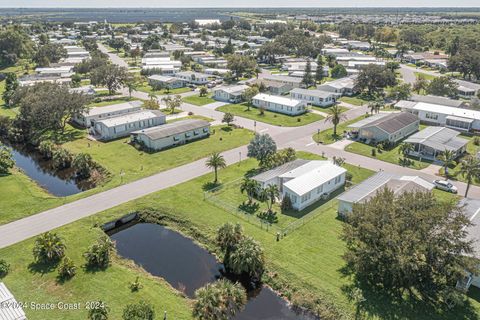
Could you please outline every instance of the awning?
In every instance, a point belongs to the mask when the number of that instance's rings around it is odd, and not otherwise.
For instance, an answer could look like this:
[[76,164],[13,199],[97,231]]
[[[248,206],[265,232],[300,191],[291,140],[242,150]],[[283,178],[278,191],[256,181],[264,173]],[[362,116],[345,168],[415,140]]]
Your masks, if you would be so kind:
[[471,124],[472,123],[474,122],[474,119],[466,118],[455,116],[454,116],[451,115],[446,117],[447,120],[457,121]]

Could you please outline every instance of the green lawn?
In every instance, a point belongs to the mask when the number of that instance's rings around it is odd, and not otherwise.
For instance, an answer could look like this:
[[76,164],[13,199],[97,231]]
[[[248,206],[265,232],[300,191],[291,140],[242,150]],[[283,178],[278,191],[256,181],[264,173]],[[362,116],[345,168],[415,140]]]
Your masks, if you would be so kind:
[[160,90],[153,90],[153,88],[146,82],[144,82],[144,83],[136,88],[137,91],[140,91],[148,93],[153,93],[157,95],[162,95],[173,94],[171,95],[179,94],[187,92],[192,91],[192,89],[187,87],[178,88],[167,90],[164,89]]
[[[311,105],[312,109],[316,110],[330,114],[331,114],[331,112],[332,106],[328,107],[324,107],[312,106]],[[338,106],[341,112],[342,113],[349,110],[349,109],[345,107],[338,105],[340,106]]]
[[338,99],[338,101],[344,102],[350,104],[358,106],[361,106],[368,103],[368,101],[360,98],[361,97],[356,96],[352,97],[344,96]]
[[318,143],[327,144],[331,144],[341,139],[344,131],[347,131],[347,126],[358,121],[365,118],[365,116],[360,116],[360,117],[347,121],[345,121],[341,123],[337,126],[337,134],[335,137],[333,134],[333,128],[327,129],[318,133],[314,134],[312,138]]
[[417,79],[422,79],[430,81],[434,79],[436,77],[433,75],[420,72],[414,72],[415,75]]
[[167,123],[171,123],[173,122],[180,121],[188,119],[193,119],[204,120],[209,122],[213,122],[214,120],[214,119],[200,115],[197,115],[193,114],[195,115],[191,115],[184,117],[183,117],[167,120]]
[[[71,129],[72,140],[63,144],[64,147],[75,153],[85,152],[91,154],[93,158],[105,167],[111,174],[111,178],[105,184],[81,193],[63,198],[57,198],[46,193],[37,184],[22,173],[17,171],[12,175],[0,177],[0,200],[6,199],[0,202],[0,224],[7,223],[53,207],[85,197],[144,177],[198,160],[207,156],[213,152],[223,152],[246,144],[253,138],[253,133],[245,129],[233,129],[226,126],[216,126],[211,128],[214,133],[208,138],[192,142],[188,144],[150,154],[145,152],[139,151],[127,143],[128,138],[121,139],[109,142],[103,142],[91,141],[86,138],[83,131]],[[121,154],[122,160],[118,161]],[[121,171],[124,175],[120,176]]]
[[182,98],[182,99],[184,102],[198,106],[201,106],[215,102],[217,102],[211,96],[211,95],[201,97],[200,95],[192,95],[194,96],[190,96]]
[[[218,253],[215,243],[216,229],[225,222],[242,223],[246,233],[261,243],[265,253],[268,271],[265,278],[267,283],[294,301],[317,302],[318,306],[339,311],[331,319],[355,319],[355,305],[348,298],[343,288],[351,283],[351,279],[341,274],[344,263],[342,256],[345,250],[344,242],[340,238],[343,223],[337,217],[336,209],[337,203],[333,200],[318,208],[318,214],[306,224],[277,242],[275,236],[203,200],[203,188],[214,179],[212,173],[131,202],[68,225],[57,230],[67,243],[67,253],[79,267],[84,262],[80,255],[102,232],[92,227],[133,211],[155,211],[163,216],[162,223],[193,238],[211,251]],[[138,299],[144,299],[153,303],[159,316],[167,309],[170,319],[189,319],[190,311],[188,301],[176,295],[168,285],[158,278],[149,277],[131,264],[117,258],[106,272],[87,273],[80,267],[75,278],[63,285],[55,281],[56,272],[36,273],[28,265],[33,261],[31,255],[33,240],[28,240],[0,251],[0,255],[12,265],[12,272],[2,279],[19,301],[35,301],[40,302],[104,300],[110,305],[113,319],[118,319],[125,304]],[[468,319],[472,319],[476,315],[469,314],[466,307],[436,314],[427,304],[393,301],[377,292],[364,290],[365,301],[361,319]],[[250,159],[218,171],[221,182],[232,181],[241,177],[248,171],[256,167],[256,162]],[[26,309],[29,319],[65,319],[65,313],[59,310],[34,312]],[[144,288],[137,293],[130,293],[127,286],[138,274]],[[480,307],[478,295],[472,295],[468,302],[478,318]],[[68,319],[86,319],[85,311],[69,313]]]
[[48,193],[18,169],[14,167],[8,175],[0,176],[0,225],[10,222],[15,220],[35,213],[41,210],[45,210],[62,204],[62,199],[54,197]]
[[[247,144],[253,136],[252,132],[245,129],[232,129],[226,126],[216,126],[211,128],[213,133],[209,138],[200,140],[184,145],[154,153],[147,153],[136,149],[128,143],[129,137],[107,142],[91,141],[85,138],[66,143],[64,147],[75,153],[85,152],[91,154],[93,158],[105,167],[113,176],[107,186],[112,187],[118,185],[121,181],[126,182],[132,181],[144,177],[203,158],[214,152],[220,152],[232,149]],[[119,176],[120,172],[124,173],[123,179]],[[121,161],[118,160],[121,155]]]
[[93,102],[88,105],[90,107],[99,107],[122,103],[130,101],[138,100],[137,98],[131,97],[133,98],[127,97],[121,97],[123,98],[118,98],[110,100],[108,100],[97,102]]
[[273,112],[269,111],[265,111],[263,116],[261,115],[259,110],[255,107],[251,107],[249,112],[246,103],[240,104],[231,104],[222,106],[216,109],[216,110],[227,113],[228,112],[241,117],[251,119],[257,121],[279,126],[292,127],[301,126],[324,119],[325,118],[320,115],[312,113],[306,113],[302,115],[296,116],[291,116]]
[[[470,140],[468,144],[467,145],[467,154],[461,158],[457,160],[455,165],[451,166],[450,167],[448,173],[449,171],[449,179],[456,180],[464,182],[466,182],[466,180],[462,175],[460,172],[462,158],[463,158],[469,155],[475,157],[476,155],[480,150],[480,146],[475,145],[472,137],[462,135],[461,138],[464,138]],[[476,185],[480,185],[480,181],[478,180],[476,181],[471,182]],[[444,169],[442,168],[439,173],[443,176],[444,174]]]
[[[386,150],[380,151],[374,147],[363,143],[358,142],[354,142],[345,148],[346,151],[362,155],[398,165],[402,165],[402,161],[403,157],[399,152],[400,144],[394,148],[390,150]],[[412,162],[407,166],[419,170],[428,167],[432,162],[419,161],[415,158],[409,157],[408,159]],[[372,149],[376,149],[376,156],[372,156]]]

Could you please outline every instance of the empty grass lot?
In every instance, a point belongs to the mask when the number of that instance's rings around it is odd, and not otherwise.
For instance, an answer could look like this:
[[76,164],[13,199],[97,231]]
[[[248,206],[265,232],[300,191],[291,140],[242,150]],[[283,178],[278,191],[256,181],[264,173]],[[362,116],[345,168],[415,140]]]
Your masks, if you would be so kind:
[[273,112],[269,111],[265,111],[263,116],[261,115],[259,110],[254,107],[250,107],[249,111],[246,103],[241,104],[231,104],[222,106],[216,109],[216,110],[227,113],[228,112],[241,117],[278,126],[291,127],[301,126],[324,119],[322,116],[314,113],[306,113],[301,115],[295,116],[291,116]]
[[158,95],[162,95],[173,94],[171,95],[179,94],[187,92],[192,91],[192,89],[187,87],[177,88],[168,90],[164,89],[158,90],[154,90],[146,81],[139,86],[135,90],[140,91],[148,93],[153,93]]
[[[341,315],[335,319],[355,319],[356,307],[342,288],[351,284],[351,279],[341,274],[344,263],[342,256],[345,251],[345,243],[340,239],[343,223],[337,217],[335,199],[318,208],[319,213],[309,222],[278,242],[275,236],[203,200],[203,188],[214,179],[212,173],[153,194],[70,224],[55,231],[66,240],[67,254],[80,267],[84,261],[81,255],[86,249],[101,233],[95,226],[134,211],[158,211],[164,216],[162,223],[193,238],[211,251],[216,251],[215,238],[217,228],[225,222],[242,223],[246,233],[261,243],[265,253],[268,272],[265,280],[276,289],[295,300],[318,299],[321,305],[334,305]],[[0,251],[0,255],[12,265],[10,274],[2,279],[19,301],[55,302],[60,301],[86,301],[102,299],[110,306],[112,319],[120,318],[122,309],[126,304],[143,299],[154,304],[158,316],[167,310],[170,319],[190,319],[191,306],[189,300],[179,297],[163,280],[149,276],[124,260],[115,258],[110,268],[105,271],[87,274],[83,268],[79,268],[77,276],[64,284],[56,283],[56,272],[39,273],[28,267],[32,260],[33,238]],[[478,293],[472,292],[468,301],[469,306],[439,313],[424,303],[393,301],[377,292],[365,291],[361,311],[362,319],[438,319],[442,320],[471,319],[478,317],[480,306]],[[249,159],[219,171],[220,182],[227,182],[240,178],[248,171],[256,167],[256,161]],[[31,319],[64,319],[66,314],[58,309],[38,312],[27,309],[27,316]],[[131,293],[127,285],[137,277],[144,287],[137,293]],[[69,319],[86,319],[86,311],[69,312]]]
[[197,95],[193,95],[191,96],[190,96],[182,98],[182,99],[184,102],[198,106],[201,106],[206,105],[217,101],[210,96],[212,95],[203,96]]
[[[390,150],[386,150],[380,151],[374,147],[363,143],[358,142],[354,142],[345,148],[346,151],[362,155],[398,165],[402,165],[403,155],[399,153],[400,144],[394,148]],[[412,157],[407,157],[411,161],[408,167],[419,170],[427,167],[432,163],[425,161],[420,161]],[[376,156],[372,156],[372,149],[376,149]]]

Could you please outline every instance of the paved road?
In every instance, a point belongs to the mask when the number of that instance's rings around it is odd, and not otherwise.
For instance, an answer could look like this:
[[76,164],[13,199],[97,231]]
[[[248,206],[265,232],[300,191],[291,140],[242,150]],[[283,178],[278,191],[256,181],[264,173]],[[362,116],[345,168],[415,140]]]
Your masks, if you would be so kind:
[[127,62],[123,59],[118,56],[118,55],[114,53],[110,53],[108,49],[102,43],[98,42],[97,42],[99,50],[104,53],[108,55],[110,59],[113,63],[118,65],[122,67],[129,68],[129,66]]
[[400,72],[405,82],[408,83],[413,84],[417,80],[416,77],[415,73],[417,72],[422,73],[429,75],[435,76],[439,76],[442,75],[437,72],[425,70],[405,65],[406,64],[401,64],[400,67]]
[[[201,159],[191,163],[150,176],[88,197],[11,223],[0,226],[0,248],[5,247],[45,232],[108,209],[195,178],[210,172],[205,166],[205,159]],[[247,119],[236,117],[236,124],[252,130],[269,133],[275,140],[279,148],[293,147],[297,150],[302,150],[325,155],[329,157],[335,156],[345,158],[348,163],[377,171],[381,170],[410,175],[418,175],[430,181],[437,178],[430,174],[355,154],[330,146],[318,145],[312,140],[312,135],[319,130],[324,130],[331,127],[331,123],[322,120],[305,126],[293,128],[284,128],[257,122]],[[212,108],[195,106],[184,103],[181,109],[212,118],[218,122],[223,117],[223,113],[217,111]],[[228,165],[232,164],[246,157],[246,145],[223,153]],[[352,119],[364,114],[367,110],[366,106],[351,109],[345,112],[347,119]],[[469,196],[480,199],[480,187],[472,187]],[[465,189],[465,183],[455,182],[461,194]],[[143,96],[144,93],[134,92],[135,95]]]

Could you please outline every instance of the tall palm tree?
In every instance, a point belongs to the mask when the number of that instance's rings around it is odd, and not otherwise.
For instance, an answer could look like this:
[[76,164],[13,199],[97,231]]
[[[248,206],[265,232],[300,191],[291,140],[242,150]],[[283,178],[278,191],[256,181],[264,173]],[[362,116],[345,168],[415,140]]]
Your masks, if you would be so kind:
[[210,155],[206,162],[206,166],[213,169],[215,174],[214,183],[217,184],[218,180],[218,169],[221,169],[227,167],[226,162],[224,158],[220,153],[216,152],[215,152]]
[[129,98],[133,97],[132,96],[132,92],[136,90],[137,88],[137,83],[135,81],[131,80],[127,82],[126,85],[127,88],[129,93]]
[[248,203],[251,204],[256,193],[259,189],[259,183],[255,180],[247,178],[244,178],[240,186],[240,189],[241,193],[246,193],[248,197]]
[[333,125],[333,136],[336,137],[337,135],[337,126],[341,121],[346,119],[345,113],[344,115],[339,105],[335,103],[330,110],[330,114],[325,120],[325,122],[331,122]]
[[448,179],[448,168],[450,165],[454,165],[456,164],[455,157],[456,159],[456,155],[454,151],[450,150],[445,150],[438,158],[439,160],[443,162],[444,171],[446,179]]
[[410,152],[414,151],[414,147],[412,144],[408,143],[402,143],[399,148],[398,151],[399,154],[403,154],[402,155],[405,161]]
[[272,212],[272,209],[273,205],[280,194],[278,186],[275,184],[269,184],[262,192],[262,199],[267,202],[267,207],[269,212]]
[[473,181],[479,179],[480,175],[480,161],[475,158],[471,156],[468,156],[461,162],[460,173],[467,181],[467,187],[465,193],[465,197],[467,197],[470,186]]

